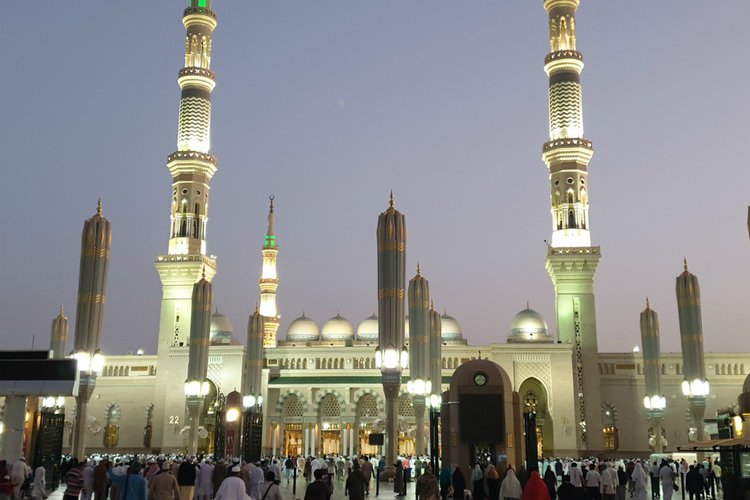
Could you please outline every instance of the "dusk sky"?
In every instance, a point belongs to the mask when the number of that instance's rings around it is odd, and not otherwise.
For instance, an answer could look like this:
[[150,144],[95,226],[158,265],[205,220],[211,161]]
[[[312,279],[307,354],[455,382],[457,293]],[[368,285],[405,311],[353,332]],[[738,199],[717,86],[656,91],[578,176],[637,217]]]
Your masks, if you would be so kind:
[[[247,318],[259,298],[258,284],[269,194],[275,195],[280,281],[278,300],[283,340],[288,323],[304,311],[320,325],[339,311],[355,325],[377,308],[375,228],[392,188],[409,227],[407,280],[420,262],[436,305],[458,319],[470,344],[505,342],[513,316],[529,302],[556,332],[553,288],[545,267],[545,240],[551,237],[548,172],[541,158],[541,146],[548,138],[547,80],[542,61],[549,51],[547,15],[540,0],[273,0],[213,0],[219,21],[214,37],[212,67],[218,79],[212,98],[212,151],[220,162],[211,187],[207,252],[219,256],[214,303],[233,321],[236,338],[245,342]],[[26,1],[9,4],[0,20],[0,45],[4,48],[0,131],[3,175],[0,293],[0,348],[48,347],[51,321],[62,303],[70,320],[70,346],[73,338],[82,222],[94,213],[99,195],[112,226],[113,240],[102,341],[105,354],[120,354],[142,348],[153,355],[157,344],[161,287],[153,263],[156,255],[167,251],[171,178],[164,164],[176,145],[179,92],[176,76],[183,63],[185,33],[180,18],[188,0],[130,1],[81,0],[73,3]],[[705,351],[747,351],[750,249],[747,230],[750,60],[747,36],[748,0],[583,0],[577,16],[578,47],[586,63],[582,78],[586,137],[595,145],[589,171],[591,236],[603,254],[595,282],[600,351],[624,351],[640,343],[639,316],[648,295],[659,316],[663,352],[680,349],[674,285],[684,257],[701,284]]]

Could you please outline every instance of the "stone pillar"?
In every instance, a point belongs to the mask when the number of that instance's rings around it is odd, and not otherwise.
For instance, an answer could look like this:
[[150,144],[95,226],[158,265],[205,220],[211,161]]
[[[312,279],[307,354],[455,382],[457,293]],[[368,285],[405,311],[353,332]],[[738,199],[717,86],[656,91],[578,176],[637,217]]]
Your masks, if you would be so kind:
[[424,428],[425,418],[425,411],[426,407],[424,397],[415,397],[414,400],[415,420],[416,430],[415,443],[416,441],[415,451],[417,455],[427,454],[426,449]]
[[2,435],[2,458],[10,464],[14,463],[19,460],[23,453],[23,448],[24,430],[26,411],[26,397],[20,396],[6,396],[5,402],[4,431]]

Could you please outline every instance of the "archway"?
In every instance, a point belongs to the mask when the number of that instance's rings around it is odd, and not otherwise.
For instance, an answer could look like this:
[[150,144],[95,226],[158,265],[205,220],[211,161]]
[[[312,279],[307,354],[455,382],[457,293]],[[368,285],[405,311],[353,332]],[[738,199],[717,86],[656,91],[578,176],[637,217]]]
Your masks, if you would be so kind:
[[360,397],[356,404],[356,418],[355,427],[359,427],[359,455],[377,455],[379,451],[378,446],[369,444],[369,436],[374,430],[374,424],[379,415],[378,402],[373,394],[367,393]]
[[113,402],[107,409],[106,419],[106,423],[103,438],[103,446],[108,449],[116,447],[119,440],[119,423],[121,415],[121,409],[119,405]]
[[553,420],[549,408],[549,400],[546,388],[541,381],[532,377],[523,381],[519,387],[519,396],[523,411],[530,410],[536,411],[536,417],[538,456],[541,457],[553,455],[554,445],[554,433]]
[[341,424],[340,420],[341,414],[341,405],[336,395],[332,393],[327,393],[320,401],[318,405],[318,418],[321,430],[321,450],[323,455],[336,454],[341,453]]
[[286,456],[297,456],[303,454],[303,431],[302,426],[303,404],[299,397],[295,394],[290,394],[285,398],[282,411],[283,439],[282,447]]

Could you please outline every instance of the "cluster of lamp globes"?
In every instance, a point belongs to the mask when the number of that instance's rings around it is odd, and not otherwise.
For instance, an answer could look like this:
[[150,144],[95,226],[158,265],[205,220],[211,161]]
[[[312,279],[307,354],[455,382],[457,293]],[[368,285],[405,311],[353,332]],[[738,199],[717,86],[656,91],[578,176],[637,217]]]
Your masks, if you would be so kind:
[[93,355],[83,349],[82,351],[71,353],[70,358],[77,360],[78,372],[87,372],[90,374],[100,374],[104,367],[105,359],[103,354],[97,349],[93,354]]
[[704,397],[708,395],[710,389],[708,380],[701,380],[696,378],[692,381],[683,380],[682,385],[682,389],[683,395],[691,397]]
[[432,380],[419,378],[414,379],[407,382],[407,392],[414,396],[425,396],[425,404],[431,408],[440,408],[442,404],[442,397],[437,394],[432,394]]
[[408,351],[405,345],[400,351],[394,345],[390,344],[384,349],[382,349],[378,346],[375,352],[375,358],[376,368],[384,370],[406,369],[408,366]]

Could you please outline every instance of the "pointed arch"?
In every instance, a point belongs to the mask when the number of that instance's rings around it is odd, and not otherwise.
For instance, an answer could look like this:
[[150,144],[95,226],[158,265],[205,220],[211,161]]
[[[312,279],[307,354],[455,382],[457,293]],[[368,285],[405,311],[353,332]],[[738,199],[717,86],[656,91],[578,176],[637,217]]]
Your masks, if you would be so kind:
[[290,395],[295,395],[302,404],[303,410],[306,413],[308,409],[308,404],[307,400],[303,394],[299,391],[295,389],[288,389],[285,393],[281,394],[276,404],[276,414],[281,414],[282,413],[285,401]]
[[342,413],[345,411],[346,405],[345,400],[337,390],[329,388],[321,389],[317,394],[313,403],[313,411],[317,414],[319,410],[319,405],[323,398],[329,394],[334,395],[338,401],[340,406],[340,410]]
[[354,393],[352,399],[353,403],[355,406],[359,404],[360,399],[366,395],[370,395],[374,397],[377,403],[378,410],[379,414],[385,414],[385,406],[384,401],[380,394],[375,390],[371,388],[361,388]]

